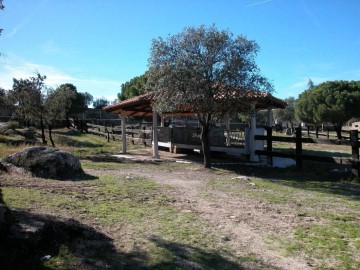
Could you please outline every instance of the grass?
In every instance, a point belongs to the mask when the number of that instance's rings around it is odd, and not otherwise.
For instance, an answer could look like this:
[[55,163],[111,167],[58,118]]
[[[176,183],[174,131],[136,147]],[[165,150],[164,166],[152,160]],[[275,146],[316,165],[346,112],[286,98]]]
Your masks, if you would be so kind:
[[[98,180],[84,183],[88,189],[75,191],[67,189],[53,190],[32,188],[2,187],[4,201],[9,207],[32,210],[41,209],[48,212],[56,212],[76,217],[94,220],[98,227],[104,226],[119,230],[126,225],[128,235],[124,238],[122,247],[126,249],[136,248],[139,244],[137,239],[144,239],[140,242],[142,251],[147,254],[146,266],[153,267],[160,265],[171,265],[176,266],[176,262],[184,256],[188,259],[203,266],[211,268],[214,263],[221,264],[227,270],[240,263],[239,258],[232,257],[221,251],[225,246],[219,242],[219,235],[194,213],[180,212],[171,205],[171,199],[166,194],[164,188],[146,179],[137,178],[133,179],[110,175],[101,175]],[[63,247],[54,259],[45,265],[49,266],[59,264],[66,268],[73,255]],[[219,254],[217,259],[214,259],[212,253],[208,250]],[[167,243],[174,243],[167,248],[161,247]],[[184,251],[176,250],[179,245],[184,247]],[[186,251],[187,246],[193,248],[191,252]],[[209,251],[204,253],[203,249]]]
[[[142,165],[151,175],[155,168],[170,173],[180,172],[189,168],[189,164],[171,163],[140,163],[114,158],[108,155],[120,151],[119,142],[107,141],[101,137],[64,130],[54,132],[55,142],[60,149],[68,151],[81,158],[83,169],[94,172],[93,180],[71,181],[42,180],[31,178],[20,179],[1,186],[3,200],[10,207],[32,212],[39,211],[57,216],[71,217],[83,224],[91,224],[92,228],[112,235],[116,244],[116,250],[93,248],[94,252],[105,264],[120,268],[133,269],[144,267],[156,269],[186,269],[200,267],[207,269],[240,269],[252,264],[252,269],[267,269],[271,267],[252,254],[239,256],[235,248],[221,238],[223,233],[196,212],[179,210],[171,195],[174,191],[172,187],[156,183],[149,177],[121,174],[117,172]],[[298,221],[288,233],[271,233],[267,234],[269,248],[291,257],[304,257],[316,269],[360,269],[360,188],[358,184],[349,182],[333,182],[328,173],[332,166],[305,163],[305,172],[299,172],[288,169],[251,168],[243,167],[236,169],[214,169],[212,177],[206,180],[207,186],[199,195],[199,199],[214,202],[219,200],[219,193],[230,198],[245,198],[256,203],[262,203],[282,212],[294,215]],[[68,269],[85,262],[77,250],[83,243],[75,245],[61,244],[50,260],[43,262],[43,266],[49,269]],[[9,148],[10,137],[2,136],[0,140],[0,157],[12,152],[19,151],[24,145]],[[248,179],[233,178],[234,172],[238,174],[246,175]],[[95,258],[90,264],[96,265]]]
[[[229,194],[229,199],[233,196],[240,196],[264,202],[281,211],[292,212],[300,219],[299,225],[294,230],[293,234],[287,235],[269,235],[269,242],[272,246],[276,246],[288,256],[299,256],[304,253],[308,260],[313,262],[315,269],[360,269],[360,188],[358,184],[320,181],[313,181],[305,179],[301,181],[288,179],[284,180],[259,178],[251,175],[248,180],[240,179],[223,179],[219,181],[215,179],[209,181],[208,185],[212,190],[224,192]],[[209,197],[213,201],[216,197]],[[310,223],[305,221],[310,219]]]
[[[325,225],[314,225],[307,227],[300,227],[295,232],[295,241],[287,244],[287,250],[292,254],[301,251],[309,255],[315,260],[319,261],[320,263],[317,269],[360,269],[360,262],[358,257],[360,252],[360,226],[359,222],[354,222],[342,221],[340,222],[331,222]],[[336,261],[335,266],[328,267],[327,263],[329,259]]]

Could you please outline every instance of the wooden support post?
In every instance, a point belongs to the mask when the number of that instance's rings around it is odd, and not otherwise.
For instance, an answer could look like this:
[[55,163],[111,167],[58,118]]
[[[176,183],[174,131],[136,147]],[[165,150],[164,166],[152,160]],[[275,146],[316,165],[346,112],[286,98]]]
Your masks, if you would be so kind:
[[126,143],[127,145],[126,136],[126,117],[125,113],[122,112],[121,115],[121,130],[122,134],[121,132],[122,137],[121,135],[122,141],[122,154],[126,154]]
[[230,116],[228,111],[225,115],[225,119],[226,131],[226,146],[230,146],[231,141],[230,134]]
[[153,132],[152,136],[153,140],[153,158],[155,159],[159,159],[160,157],[158,151],[158,136],[157,131],[158,125],[157,112],[155,111],[153,111],[153,123],[152,130]]
[[249,142],[250,146],[250,157],[249,161],[252,162],[259,162],[259,158],[255,153],[256,148],[255,141],[254,137],[256,132],[256,103],[254,102],[253,101],[250,105],[251,120],[250,133],[250,138]]
[[351,130],[350,133],[350,142],[352,150],[352,172],[355,176],[359,177],[359,171],[360,167],[359,158],[359,145],[358,134],[358,130]]
[[273,110],[269,108],[267,111],[267,125],[268,127],[272,127],[273,125],[272,111]]
[[307,133],[309,139],[310,137],[310,126],[307,126]]
[[297,169],[302,170],[302,136],[302,131],[301,127],[297,127],[299,128],[296,128],[296,163]]
[[273,166],[272,149],[272,127],[270,126],[266,128],[267,134],[267,161],[268,165]]

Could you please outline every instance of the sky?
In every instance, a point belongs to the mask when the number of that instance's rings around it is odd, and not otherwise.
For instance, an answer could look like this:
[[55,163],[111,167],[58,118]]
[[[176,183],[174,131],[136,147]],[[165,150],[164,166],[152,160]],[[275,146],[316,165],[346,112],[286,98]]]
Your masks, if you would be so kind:
[[161,37],[165,38],[179,33],[186,27],[210,26],[214,24],[220,30],[227,29],[236,36],[243,35],[248,39],[256,41],[260,47],[256,62],[262,73],[274,86],[275,91],[273,95],[283,99],[291,96],[296,98],[306,89],[309,78],[316,84],[331,80],[360,80],[360,0],[117,0],[3,0],[5,8],[0,14],[0,26],[3,30],[0,39],[0,88],[12,89],[13,78],[28,78],[38,73],[47,76],[46,83],[49,87],[56,87],[64,83],[73,83],[79,92],[88,92],[96,98],[105,98],[112,101],[117,97],[122,84],[147,71],[152,40]]

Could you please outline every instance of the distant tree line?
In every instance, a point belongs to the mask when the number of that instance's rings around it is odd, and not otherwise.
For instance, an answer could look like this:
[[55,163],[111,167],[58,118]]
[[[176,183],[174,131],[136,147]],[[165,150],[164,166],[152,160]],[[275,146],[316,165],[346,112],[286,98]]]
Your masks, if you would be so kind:
[[274,118],[275,118],[281,121],[289,121],[292,126],[295,120],[300,121],[314,126],[317,133],[321,125],[329,123],[332,124],[336,133],[338,138],[341,139],[341,128],[349,121],[360,117],[360,81],[347,81],[343,80],[333,81],[329,81],[316,85],[309,78],[308,88],[299,95],[298,99],[290,97],[285,100],[288,105],[284,110],[274,110]]

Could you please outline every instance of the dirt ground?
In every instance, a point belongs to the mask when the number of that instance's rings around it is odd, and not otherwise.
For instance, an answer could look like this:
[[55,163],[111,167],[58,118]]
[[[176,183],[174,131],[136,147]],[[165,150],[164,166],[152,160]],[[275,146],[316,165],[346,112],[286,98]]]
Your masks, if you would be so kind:
[[[295,211],[296,205],[290,206],[286,209],[275,206],[258,200],[246,198],[239,196],[234,196],[209,188],[207,184],[210,179],[214,179],[214,170],[205,169],[201,166],[189,166],[189,169],[183,171],[165,170],[163,166],[154,167],[150,172],[146,166],[129,166],[120,170],[112,169],[106,172],[93,169],[86,169],[86,173],[94,176],[104,173],[108,174],[125,175],[131,177],[142,176],[169,188],[169,195],[173,200],[173,206],[180,211],[195,213],[209,222],[213,228],[220,232],[224,239],[238,252],[237,256],[245,256],[252,254],[268,265],[281,269],[311,269],[311,265],[303,258],[299,257],[293,258],[287,257],[275,250],[271,250],[265,242],[268,235],[277,235],[288,234],[305,219],[300,220]],[[36,178],[26,185],[42,188],[49,188],[54,190],[65,189],[88,189],[85,183],[65,181],[67,182],[45,181]],[[195,156],[191,159],[184,160],[184,155],[177,155],[161,152],[162,162],[190,162],[201,163],[201,157]],[[114,240],[115,245],[119,236],[116,231],[111,228],[101,227],[99,228],[89,220],[87,225],[95,228],[108,237]],[[144,153],[133,153],[125,156],[120,154],[119,157],[145,161],[151,161],[151,151]],[[235,173],[227,172],[228,177],[237,177],[242,185],[257,188],[247,177]],[[18,185],[14,182],[4,181],[1,185]],[[202,198],[205,193],[213,198],[212,200]],[[20,186],[25,183],[18,182]]]
[[[160,184],[169,186],[174,188],[169,189],[170,195],[174,200],[174,206],[181,211],[190,211],[195,213],[206,220],[221,232],[238,253],[237,256],[244,256],[252,253],[266,264],[282,269],[311,269],[311,265],[302,258],[294,258],[286,257],[274,250],[270,250],[264,240],[269,234],[287,234],[305,220],[300,219],[292,206],[287,209],[279,208],[264,202],[238,196],[233,196],[218,191],[210,190],[207,186],[208,181],[214,178],[214,171],[206,169],[200,166],[183,171],[165,170],[163,168],[155,169],[150,172],[146,169],[144,170],[140,167],[116,171],[112,173],[134,176],[142,176],[152,180]],[[186,162],[202,164],[202,156],[187,156],[179,154],[173,154],[166,152],[160,152],[163,161]],[[151,152],[149,149],[148,152],[142,151],[141,154],[137,152],[127,155],[118,155],[121,157],[138,160],[147,161],[152,159]],[[253,185],[248,177],[239,175],[234,173],[231,177],[238,178],[244,186]],[[215,199],[210,202],[200,196],[205,193],[210,195]],[[95,174],[100,172],[88,170],[88,174]],[[215,163],[225,161],[220,159],[212,161]]]

